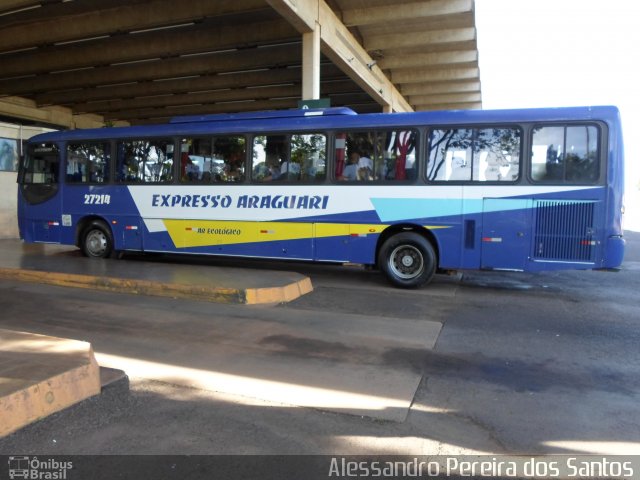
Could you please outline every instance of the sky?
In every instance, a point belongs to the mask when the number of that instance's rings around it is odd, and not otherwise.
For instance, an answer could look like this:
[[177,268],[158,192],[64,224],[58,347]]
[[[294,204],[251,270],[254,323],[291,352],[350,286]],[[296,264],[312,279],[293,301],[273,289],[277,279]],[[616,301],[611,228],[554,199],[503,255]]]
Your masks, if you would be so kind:
[[616,105],[621,111],[625,144],[625,202],[626,208],[625,229],[640,231],[640,146],[637,142],[640,130],[640,2],[627,0],[475,0],[483,109],[573,106],[582,105]]

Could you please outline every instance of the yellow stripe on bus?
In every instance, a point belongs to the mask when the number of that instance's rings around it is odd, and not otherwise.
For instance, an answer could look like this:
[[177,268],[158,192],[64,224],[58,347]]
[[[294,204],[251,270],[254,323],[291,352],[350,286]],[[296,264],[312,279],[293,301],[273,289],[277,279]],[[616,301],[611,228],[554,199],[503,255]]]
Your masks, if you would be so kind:
[[[177,220],[167,220],[163,222],[173,242],[177,248],[183,248],[216,245],[230,245],[234,244],[332,237],[378,235],[390,225],[376,224],[305,223],[295,222],[263,222],[229,221]],[[443,226],[424,226],[428,228],[448,228]]]

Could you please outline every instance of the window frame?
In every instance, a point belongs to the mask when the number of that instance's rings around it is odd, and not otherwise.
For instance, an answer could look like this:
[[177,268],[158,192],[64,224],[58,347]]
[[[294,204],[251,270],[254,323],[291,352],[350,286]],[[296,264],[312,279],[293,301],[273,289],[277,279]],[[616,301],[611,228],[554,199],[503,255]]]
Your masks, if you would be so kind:
[[[60,146],[60,142],[54,141],[44,141],[46,142],[29,143],[26,149],[25,158],[19,163],[18,180],[19,183],[25,185],[39,185],[58,186],[62,184],[63,182],[61,170],[63,163],[62,154],[63,150]],[[53,147],[52,154],[54,150],[57,157],[57,172],[49,178],[53,179],[53,181],[34,182],[32,176],[31,181],[27,182],[26,178],[29,173],[33,176],[34,172],[33,169],[29,170],[26,167],[28,162],[26,161],[33,162],[34,160],[32,150],[37,145],[49,145]]]
[[[527,140],[526,129],[521,123],[498,123],[496,124],[461,124],[439,125],[429,126],[426,131],[424,157],[423,162],[423,170],[422,180],[428,185],[470,185],[479,186],[486,185],[490,186],[511,185],[516,185],[520,183],[525,176],[523,174],[523,169],[526,164],[524,160],[525,144]],[[508,181],[494,180],[485,181],[469,179],[471,180],[432,180],[428,178],[428,167],[431,154],[431,133],[436,130],[486,130],[489,129],[510,129],[518,131],[520,140],[518,152],[518,174],[516,178]]]
[[[606,125],[596,121],[557,121],[552,122],[537,122],[530,125],[527,141],[528,141],[529,152],[526,170],[527,181],[533,185],[575,185],[577,186],[602,185],[606,180],[605,170],[607,162],[606,154],[607,148],[606,142],[608,133],[606,130]],[[563,161],[563,178],[560,180],[537,180],[532,177],[533,157],[533,139],[536,128],[543,127],[564,127],[563,143],[564,155],[566,155],[566,140],[568,127],[587,127],[591,126],[595,127],[597,132],[597,144],[595,157],[598,163],[596,170],[597,174],[597,178],[593,181],[585,182],[567,181],[566,176],[566,162]]]
[[[329,170],[330,156],[330,146],[334,144],[330,132],[324,130],[297,130],[254,132],[247,134],[249,148],[247,148],[246,154],[248,165],[247,173],[245,176],[247,182],[253,185],[268,185],[272,184],[279,185],[296,185],[313,186],[325,184],[329,177]],[[298,180],[287,178],[278,178],[273,181],[261,181],[257,180],[254,174],[254,147],[256,137],[282,136],[286,138],[286,143],[288,146],[288,160],[290,160],[292,147],[291,146],[291,138],[296,135],[302,136],[311,135],[322,135],[325,140],[324,152],[325,154],[325,174],[323,179],[315,181],[302,180],[302,177]]]
[[[112,171],[112,183],[116,185],[120,185],[124,186],[129,185],[168,185],[175,184],[179,171],[176,167],[178,163],[176,156],[180,143],[179,138],[174,135],[168,135],[164,136],[147,136],[135,137],[113,138],[112,153],[115,152]],[[172,179],[167,181],[149,182],[142,181],[138,182],[134,182],[129,180],[118,180],[119,156],[118,147],[120,142],[121,143],[136,141],[147,141],[149,142],[167,140],[167,144],[172,144],[174,149],[173,154],[173,161],[171,169]]]
[[[64,168],[65,170],[63,183],[66,185],[75,186],[82,186],[86,185],[97,186],[107,185],[113,183],[113,173],[115,169],[113,153],[114,149],[114,143],[112,139],[105,139],[101,140],[97,139],[88,139],[84,140],[67,140],[64,145]],[[67,179],[66,169],[68,168],[69,158],[69,146],[73,144],[101,144],[108,147],[109,159],[107,163],[107,167],[105,173],[105,180],[102,182],[84,182],[80,181],[76,182],[72,182]]]
[[[330,164],[332,168],[327,173],[327,178],[332,184],[339,185],[383,185],[390,186],[413,185],[419,182],[421,178],[421,167],[420,154],[424,128],[417,125],[403,125],[399,126],[377,126],[369,128],[365,127],[338,129],[332,131],[331,154]],[[414,151],[415,159],[414,163],[416,172],[413,178],[400,180],[386,178],[369,180],[340,180],[336,175],[336,147],[335,145],[338,134],[363,133],[375,133],[376,135],[381,132],[404,132],[409,130],[415,134],[415,144]],[[375,160],[371,159],[375,168]],[[371,156],[375,158],[375,153]]]
[[[197,133],[191,134],[189,133],[176,137],[175,141],[178,148],[179,157],[175,163],[174,183],[184,186],[202,186],[204,185],[213,186],[241,185],[246,183],[248,179],[247,168],[248,148],[250,135],[246,133],[204,133],[206,134]],[[244,155],[242,159],[242,165],[244,169],[244,179],[237,181],[215,181],[207,182],[201,179],[194,181],[186,181],[182,179],[182,142],[184,139],[199,140],[210,140],[212,159],[213,157],[213,147],[217,138],[226,138],[233,137],[244,138],[245,144]]]

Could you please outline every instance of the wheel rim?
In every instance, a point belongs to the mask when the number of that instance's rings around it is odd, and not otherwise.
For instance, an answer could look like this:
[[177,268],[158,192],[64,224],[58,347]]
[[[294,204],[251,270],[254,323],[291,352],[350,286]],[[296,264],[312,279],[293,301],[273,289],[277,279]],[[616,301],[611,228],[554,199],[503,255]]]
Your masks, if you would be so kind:
[[389,257],[389,266],[391,271],[398,277],[402,279],[412,279],[421,275],[424,270],[424,258],[422,252],[417,248],[411,245],[400,245],[394,249]]
[[85,242],[87,251],[90,256],[98,257],[103,256],[107,249],[107,238],[104,232],[97,230],[92,230],[87,234]]

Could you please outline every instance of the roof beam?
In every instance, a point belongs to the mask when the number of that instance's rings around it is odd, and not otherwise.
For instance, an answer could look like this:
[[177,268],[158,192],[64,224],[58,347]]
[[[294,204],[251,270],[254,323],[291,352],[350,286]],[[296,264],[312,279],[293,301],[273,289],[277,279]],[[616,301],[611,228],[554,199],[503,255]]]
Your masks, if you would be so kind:
[[150,61],[107,67],[100,67],[74,71],[7,80],[0,80],[0,92],[13,95],[51,91],[102,85],[106,85],[147,80],[166,79],[218,73],[246,71],[282,65],[299,65],[301,52],[300,44],[293,44],[261,48],[175,58],[165,60],[155,59]]
[[126,120],[134,122],[143,119],[165,119],[182,115],[193,115],[211,113],[228,113],[259,110],[282,109],[295,108],[298,99],[283,99],[279,100],[244,101],[240,102],[227,102],[185,106],[164,108],[135,109],[106,114],[104,119],[113,120]]
[[364,25],[350,28],[356,28],[363,38],[367,38],[370,35],[377,35],[395,33],[401,31],[409,34],[412,32],[441,30],[463,28],[470,28],[475,26],[475,20],[473,12],[444,16],[428,17],[419,17],[412,19],[406,19],[401,22],[397,22],[391,17],[384,23],[369,25]]
[[368,6],[363,8],[351,9],[342,12],[342,20],[347,27],[377,24],[386,24],[391,17],[395,23],[404,20],[413,20],[417,18],[422,18],[456,14],[469,12],[473,11],[473,0],[435,0],[427,2],[398,3],[382,6]]
[[255,100],[266,100],[276,98],[286,98],[299,96],[300,90],[299,85],[290,85],[286,86],[275,86],[259,88],[249,88],[222,90],[210,92],[178,94],[105,101],[73,104],[74,111],[83,112],[103,113],[123,111],[133,109],[139,109],[165,107],[178,107],[187,105],[206,104],[220,102],[227,102]]
[[322,45],[322,52],[328,57],[350,77],[364,89],[375,101],[396,111],[412,111],[411,106],[401,95],[357,40],[329,7],[324,0],[311,0],[307,2],[303,2],[292,0],[267,0],[270,5],[284,16],[301,33],[307,33],[319,27]]
[[32,100],[19,97],[5,97],[0,99],[0,114],[15,118],[32,121],[49,125],[66,128],[97,128],[104,127],[105,122],[103,117],[96,115],[75,115],[69,108],[54,106],[42,108],[37,106]]
[[186,29],[182,28],[137,34],[124,35],[74,44],[41,49],[24,54],[18,53],[2,56],[2,67],[0,71],[0,78],[4,78],[93,66],[106,65],[152,58],[167,58],[175,56],[269,43],[284,42],[297,39],[297,32],[284,20],[278,19],[272,21],[249,24],[240,26],[236,25],[217,27],[206,24]]
[[[5,15],[0,18],[0,26],[5,27],[10,25],[23,24],[31,24],[45,18],[50,19],[63,17],[107,8],[111,8],[125,4],[140,3],[147,0],[89,0],[81,1],[55,0],[31,0],[22,2],[23,4],[28,3],[30,5],[24,5],[18,9],[13,9],[10,15]],[[0,9],[4,9],[5,1],[2,0]],[[12,2],[15,0],[8,0]]]
[[[104,87],[79,88],[74,90],[64,91],[45,92],[34,96],[35,101],[40,105],[58,104],[62,105],[80,102],[120,99],[204,91],[247,87],[254,86],[271,86],[286,83],[300,82],[301,71],[299,67],[267,69],[257,71],[214,75],[205,75],[197,77],[171,80],[149,81]],[[347,78],[341,70],[330,63],[322,65],[322,77],[324,81]]]
[[302,34],[311,32],[316,29],[319,16],[320,3],[324,3],[324,0],[308,0],[304,1],[288,0],[267,0],[267,3],[292,25]]
[[456,93],[477,92],[481,91],[481,83],[475,79],[470,81],[457,81],[409,83],[401,85],[401,92],[407,97],[422,95],[429,95],[451,93]]
[[425,53],[416,53],[408,55],[395,55],[382,58],[377,62],[381,69],[397,69],[419,67],[477,62],[478,60],[478,52],[475,50],[467,50],[465,51],[452,51]]
[[442,82],[453,81],[461,79],[477,80],[479,77],[479,68],[444,68],[436,69],[429,67],[424,68],[406,69],[394,71],[391,76],[393,81],[397,84],[424,83],[427,82]]
[[[37,45],[44,45],[104,35],[113,32],[126,32],[142,29],[173,25],[214,16],[258,9],[264,7],[264,0],[236,0],[232,2],[204,0],[191,0],[184,2],[177,9],[175,0],[153,0],[142,4],[118,5],[112,8],[99,9],[73,14],[60,18],[46,18],[30,22],[28,29],[23,25],[10,25],[0,30],[0,44],[4,52]],[[70,9],[75,2],[70,2]]]
[[463,42],[476,40],[476,28],[459,28],[455,29],[428,31],[411,32],[409,35],[407,32],[391,34],[375,35],[369,35],[363,44],[368,51],[377,50],[383,50],[403,48],[409,48],[429,44],[439,44]]
[[482,102],[470,102],[468,103],[450,103],[438,104],[416,105],[416,111],[433,110],[467,110],[482,109]]
[[435,105],[459,103],[477,103],[481,102],[481,96],[480,92],[471,92],[469,93],[443,94],[429,95],[410,96],[409,101],[414,105],[419,105],[422,107],[429,105]]
[[29,0],[3,0],[0,4],[0,12],[9,12],[16,11],[27,8],[39,8],[39,4],[50,3],[58,0],[43,0],[39,1]]
[[[254,88],[244,88],[172,95],[155,96],[127,99],[96,102],[79,103],[73,106],[74,111],[88,113],[102,113],[133,109],[151,108],[164,106],[168,107],[225,102],[237,102],[251,100],[262,100],[300,97],[300,83],[295,84]],[[361,89],[350,80],[346,81],[325,83],[322,90],[325,95],[352,94],[362,93]]]
[[[135,109],[105,114],[105,119],[109,120],[128,121],[135,124],[142,123],[154,123],[165,122],[171,117],[183,115],[211,114],[218,113],[231,113],[249,111],[266,110],[287,109],[296,108],[299,96],[295,98],[251,101],[227,102],[164,108]],[[367,94],[363,94],[349,95],[344,102],[336,102],[334,106],[353,105],[376,105]]]

